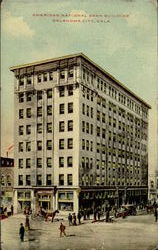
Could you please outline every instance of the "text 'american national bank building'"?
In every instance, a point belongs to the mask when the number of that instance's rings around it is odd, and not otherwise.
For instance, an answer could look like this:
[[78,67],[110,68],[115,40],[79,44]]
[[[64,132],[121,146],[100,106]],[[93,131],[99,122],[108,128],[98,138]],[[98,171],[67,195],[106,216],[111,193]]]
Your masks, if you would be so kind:
[[147,198],[148,172],[148,111],[150,106],[121,83],[82,53],[11,67],[10,70],[14,72],[15,120],[14,138],[15,144],[14,207],[19,211],[26,206],[31,206],[34,211],[41,206],[49,210],[59,209],[61,211],[77,211],[84,208],[95,208],[99,206],[104,207],[106,203],[119,206],[123,203],[133,203],[146,202]]

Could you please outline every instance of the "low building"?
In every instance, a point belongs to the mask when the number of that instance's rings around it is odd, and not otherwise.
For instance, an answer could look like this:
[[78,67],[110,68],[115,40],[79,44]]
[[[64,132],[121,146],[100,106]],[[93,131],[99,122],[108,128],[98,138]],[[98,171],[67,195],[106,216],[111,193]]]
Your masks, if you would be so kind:
[[10,208],[11,204],[13,204],[13,194],[14,176],[14,159],[10,158],[0,157],[0,169],[1,187],[1,206]]

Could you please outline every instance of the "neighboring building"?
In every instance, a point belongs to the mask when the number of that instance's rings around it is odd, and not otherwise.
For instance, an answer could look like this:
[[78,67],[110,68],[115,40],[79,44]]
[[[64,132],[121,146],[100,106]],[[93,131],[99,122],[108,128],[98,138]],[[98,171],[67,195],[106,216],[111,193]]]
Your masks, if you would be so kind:
[[0,185],[1,195],[1,201],[0,199],[1,206],[10,208],[10,207],[13,203],[13,196],[14,172],[14,159],[10,158],[0,157],[0,175],[1,181]]
[[15,191],[15,206],[19,210],[27,205],[37,210],[40,206],[50,209],[58,209],[64,211],[73,211],[77,212],[79,208],[94,208],[99,205],[103,206],[107,203],[120,205],[125,202],[132,203],[146,202],[148,189],[148,109],[151,107],[121,83],[83,54],[81,53],[13,67],[9,69],[14,72],[15,106],[15,181],[14,185]]
[[156,201],[158,202],[158,171],[155,171],[155,173],[151,175],[149,175],[149,201],[153,202]]

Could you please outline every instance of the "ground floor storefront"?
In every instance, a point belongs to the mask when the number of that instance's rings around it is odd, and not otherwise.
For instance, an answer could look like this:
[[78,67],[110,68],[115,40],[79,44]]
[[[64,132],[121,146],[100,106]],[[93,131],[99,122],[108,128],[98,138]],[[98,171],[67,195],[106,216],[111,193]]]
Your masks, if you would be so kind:
[[147,187],[112,187],[114,188],[108,187],[77,187],[79,188],[71,187],[72,188],[64,187],[35,187],[31,189],[22,189],[22,188],[14,190],[14,206],[15,212],[22,212],[26,207],[30,207],[32,211],[38,211],[42,208],[49,211],[59,210],[61,212],[66,214],[71,212],[71,213],[75,212],[76,213],[83,210],[88,209],[93,213],[95,209],[99,208],[103,211],[105,211],[107,206],[114,206],[118,208],[125,204],[133,204],[137,205],[142,204],[146,204],[148,195],[147,192]]

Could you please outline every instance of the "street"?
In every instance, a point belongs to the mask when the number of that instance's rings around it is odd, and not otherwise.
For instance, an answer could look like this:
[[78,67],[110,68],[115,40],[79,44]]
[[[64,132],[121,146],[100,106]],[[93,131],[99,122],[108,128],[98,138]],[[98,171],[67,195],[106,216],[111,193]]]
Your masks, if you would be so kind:
[[158,222],[156,223],[153,215],[147,215],[131,216],[124,218],[126,219],[118,218],[114,223],[98,222],[92,223],[92,221],[82,221],[82,225],[73,226],[69,226],[66,217],[63,221],[63,223],[66,227],[66,231],[67,237],[59,238],[59,231],[60,221],[56,221],[53,223],[50,222],[30,220],[31,227],[30,231],[25,233],[25,237],[24,242],[20,242],[19,237],[19,226],[20,222],[25,223],[25,219],[24,215],[15,215],[1,221],[1,250],[21,250],[25,249],[32,250],[98,250],[156,250],[158,245]]

